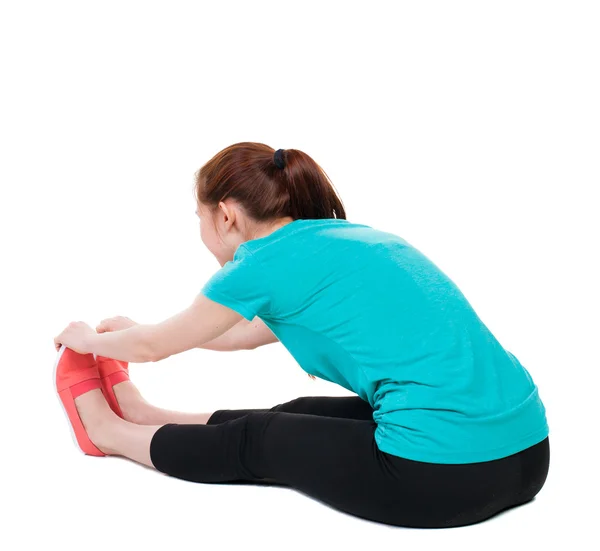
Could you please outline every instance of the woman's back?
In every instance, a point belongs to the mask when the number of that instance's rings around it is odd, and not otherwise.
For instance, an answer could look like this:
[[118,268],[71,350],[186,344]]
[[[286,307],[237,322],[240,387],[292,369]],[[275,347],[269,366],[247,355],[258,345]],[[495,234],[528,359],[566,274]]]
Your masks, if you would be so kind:
[[298,219],[261,238],[240,244],[232,261],[226,263],[201,290],[206,296],[241,313],[248,319],[259,316],[307,372],[355,392],[374,407],[375,438],[380,450],[409,459],[438,463],[464,463],[486,461],[504,457],[538,443],[548,435],[545,409],[530,375],[513,354],[504,349],[479,318],[460,290],[433,262],[399,236],[339,218]]

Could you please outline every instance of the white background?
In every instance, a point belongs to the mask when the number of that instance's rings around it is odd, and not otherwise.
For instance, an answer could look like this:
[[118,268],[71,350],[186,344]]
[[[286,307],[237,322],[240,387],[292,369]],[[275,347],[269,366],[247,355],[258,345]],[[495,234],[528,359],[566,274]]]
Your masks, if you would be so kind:
[[[578,549],[596,549],[599,480],[597,460],[599,359],[598,225],[600,19],[596,2],[480,2],[2,2],[0,9],[1,101],[0,105],[2,412],[1,494],[4,505],[0,548],[29,550],[42,545],[64,549],[279,549],[474,549],[540,548],[571,543]],[[222,148],[239,141],[259,141],[276,148],[301,148],[325,168],[345,204],[349,220],[399,234],[422,251],[456,282],[491,331],[529,370],[545,403],[550,427],[551,467],[546,484],[535,501],[475,526],[444,530],[417,530],[385,526],[338,512],[291,489],[264,486],[195,484],[168,477],[124,459],[87,457],[74,448],[53,384],[54,338],[72,320],[96,325],[103,318],[122,314],[142,323],[159,322],[187,307],[219,264],[201,244],[192,191],[194,172]],[[301,395],[347,395],[345,390],[323,381],[311,381],[279,343],[256,350],[229,353],[195,350],[156,363],[131,365],[131,376],[149,402],[187,411],[271,406]]]

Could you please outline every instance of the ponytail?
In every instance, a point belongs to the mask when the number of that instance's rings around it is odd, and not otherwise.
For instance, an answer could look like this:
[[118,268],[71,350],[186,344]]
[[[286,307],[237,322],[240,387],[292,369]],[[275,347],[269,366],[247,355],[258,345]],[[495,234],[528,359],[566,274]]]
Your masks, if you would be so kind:
[[[346,213],[341,201],[334,190],[333,185],[325,172],[310,156],[298,149],[277,150],[285,163],[281,169],[283,183],[289,195],[289,216],[296,219],[346,218]],[[278,166],[275,158],[274,164]]]

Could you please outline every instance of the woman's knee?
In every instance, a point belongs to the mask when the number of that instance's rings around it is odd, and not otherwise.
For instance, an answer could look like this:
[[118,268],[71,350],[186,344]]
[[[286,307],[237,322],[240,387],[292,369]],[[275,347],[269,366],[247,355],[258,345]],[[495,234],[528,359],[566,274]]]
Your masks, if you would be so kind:
[[303,413],[308,413],[311,409],[311,401],[314,397],[299,397],[292,400],[275,406],[269,409],[270,412]]

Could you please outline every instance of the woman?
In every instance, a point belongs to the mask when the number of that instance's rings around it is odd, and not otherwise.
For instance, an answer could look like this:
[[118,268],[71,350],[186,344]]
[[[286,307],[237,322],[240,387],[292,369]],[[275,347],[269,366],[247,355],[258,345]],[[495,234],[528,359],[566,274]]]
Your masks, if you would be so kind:
[[[345,210],[323,169],[299,149],[275,150],[263,144],[244,142],[225,148],[197,172],[195,189],[202,241],[222,265],[187,309],[159,324],[136,324],[123,317],[99,325],[97,332],[83,322],[71,323],[54,341],[60,352],[57,361],[57,388],[81,447],[86,453],[122,455],[175,477],[205,483],[242,481],[287,485],[353,515],[388,524],[412,527],[455,527],[480,522],[505,509],[533,500],[545,482],[549,466],[548,424],[538,390],[526,368],[494,338],[455,284],[430,260],[401,237],[346,220]],[[303,397],[266,409],[224,410],[196,415],[156,409],[143,400],[127,376],[127,362],[154,362],[196,347],[226,350],[255,348],[279,340],[308,374],[339,384],[357,395],[341,397]]]

